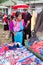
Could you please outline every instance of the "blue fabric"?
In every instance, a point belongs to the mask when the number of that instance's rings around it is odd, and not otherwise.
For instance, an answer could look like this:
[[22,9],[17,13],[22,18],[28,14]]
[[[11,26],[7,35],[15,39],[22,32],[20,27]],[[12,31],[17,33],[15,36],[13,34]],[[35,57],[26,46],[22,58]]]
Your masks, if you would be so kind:
[[21,21],[20,24],[20,30],[23,30],[23,26]]
[[[23,37],[23,32],[21,31],[22,32],[18,32],[14,33],[16,34],[14,37],[14,41],[16,42],[20,42],[22,45]],[[21,21],[20,24],[20,30],[23,30],[23,26]]]
[[9,50],[16,49],[16,45],[12,46],[9,46]]

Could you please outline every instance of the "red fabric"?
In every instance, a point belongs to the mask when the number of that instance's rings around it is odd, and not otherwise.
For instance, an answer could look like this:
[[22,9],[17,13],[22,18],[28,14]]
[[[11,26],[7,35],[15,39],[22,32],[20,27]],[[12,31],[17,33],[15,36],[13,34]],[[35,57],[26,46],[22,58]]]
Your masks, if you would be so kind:
[[39,41],[41,42],[33,43],[33,44],[30,48],[35,52],[39,53],[40,55],[40,48],[43,49],[43,41]]
[[0,48],[0,55],[4,55],[4,49],[2,48]]
[[10,50],[9,49],[8,46],[6,46],[3,44],[2,43],[2,48],[6,51]]
[[5,23],[7,19],[7,18],[5,16],[4,21]]

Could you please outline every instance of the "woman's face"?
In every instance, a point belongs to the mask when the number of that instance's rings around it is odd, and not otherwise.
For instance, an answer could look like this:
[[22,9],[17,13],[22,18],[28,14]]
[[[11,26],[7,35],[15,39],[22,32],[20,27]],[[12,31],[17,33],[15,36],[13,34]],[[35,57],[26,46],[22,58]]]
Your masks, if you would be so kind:
[[22,14],[18,14],[20,15],[16,18],[19,20],[23,19],[22,18]]

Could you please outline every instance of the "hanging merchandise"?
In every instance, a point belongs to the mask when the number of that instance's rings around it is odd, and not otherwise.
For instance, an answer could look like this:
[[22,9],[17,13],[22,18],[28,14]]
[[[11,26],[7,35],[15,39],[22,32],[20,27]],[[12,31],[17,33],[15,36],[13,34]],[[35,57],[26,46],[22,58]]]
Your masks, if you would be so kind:
[[43,10],[37,15],[37,19],[36,22],[37,20],[35,30],[37,32],[42,32],[43,30]]
[[31,22],[31,31],[35,31],[34,30],[36,23],[37,14],[34,10],[32,15]]

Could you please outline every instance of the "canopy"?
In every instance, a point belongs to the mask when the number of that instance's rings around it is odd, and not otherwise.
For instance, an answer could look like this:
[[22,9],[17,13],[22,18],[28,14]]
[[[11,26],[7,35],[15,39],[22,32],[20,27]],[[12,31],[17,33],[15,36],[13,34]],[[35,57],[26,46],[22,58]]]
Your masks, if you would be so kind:
[[12,9],[24,8],[24,9],[30,7],[28,5],[24,4],[20,4],[13,6]]
[[12,0],[8,0],[4,2],[0,4],[0,5],[5,6],[14,6],[15,4],[16,3],[12,2]]
[[8,8],[4,6],[0,6],[0,9],[4,8]]

